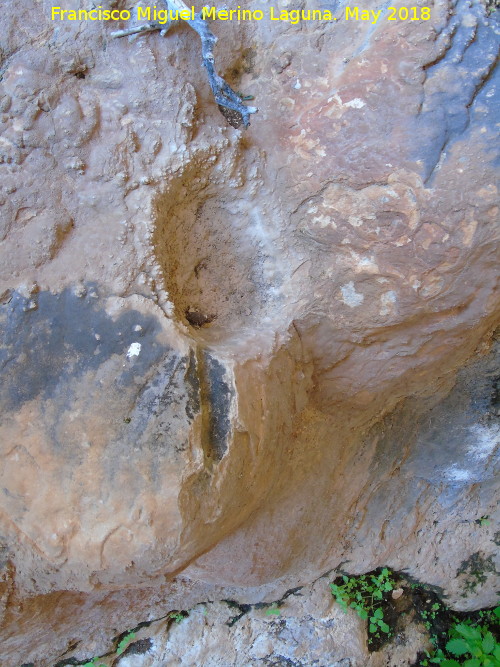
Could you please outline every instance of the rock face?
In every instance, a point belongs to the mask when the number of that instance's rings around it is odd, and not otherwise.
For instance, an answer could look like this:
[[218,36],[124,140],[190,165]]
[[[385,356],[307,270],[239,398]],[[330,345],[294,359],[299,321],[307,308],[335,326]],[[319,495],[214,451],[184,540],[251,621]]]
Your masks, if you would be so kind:
[[446,1],[433,8],[429,21],[346,21],[343,4],[324,3],[339,21],[258,21],[215,23],[219,69],[236,89],[254,94],[260,110],[247,132],[229,127],[210,96],[195,34],[185,25],[175,27],[165,39],[154,33],[131,41],[110,39],[115,23],[52,21],[48,4],[23,1],[3,7],[0,49],[0,296],[1,598],[4,665],[51,665],[63,655],[82,659],[99,653],[113,635],[167,609],[230,597],[247,603],[271,599],[338,566],[357,573],[385,564],[441,588],[451,604],[464,609],[492,604],[499,570],[497,507],[499,367],[494,331],[499,319],[495,107],[498,103],[497,26],[478,3]]
[[281,605],[267,607],[246,605],[239,608],[232,602],[222,601],[200,604],[190,611],[171,615],[147,623],[136,632],[124,652],[118,656],[115,651],[97,661],[105,667],[141,667],[202,665],[212,667],[264,665],[300,667],[304,665],[316,665],[320,667],[381,667],[413,664],[419,652],[429,648],[429,641],[422,632],[424,628],[414,618],[398,631],[393,640],[379,651],[370,653],[366,645],[366,628],[353,610],[346,614],[333,601],[326,578],[321,578],[312,585],[289,591]]

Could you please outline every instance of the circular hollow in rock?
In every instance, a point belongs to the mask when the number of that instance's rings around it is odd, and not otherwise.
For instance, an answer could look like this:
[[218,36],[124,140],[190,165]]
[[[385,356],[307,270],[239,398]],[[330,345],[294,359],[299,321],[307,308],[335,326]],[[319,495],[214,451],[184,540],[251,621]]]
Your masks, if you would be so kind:
[[255,213],[245,197],[246,193],[226,185],[209,182],[205,174],[202,178],[195,168],[171,184],[170,189],[156,200],[156,226],[153,238],[156,257],[162,269],[166,288],[178,319],[191,327],[195,336],[212,344],[231,338],[254,327],[257,319],[265,314],[263,307],[271,301],[277,285],[265,277],[275,270],[274,259],[252,230],[252,219]]

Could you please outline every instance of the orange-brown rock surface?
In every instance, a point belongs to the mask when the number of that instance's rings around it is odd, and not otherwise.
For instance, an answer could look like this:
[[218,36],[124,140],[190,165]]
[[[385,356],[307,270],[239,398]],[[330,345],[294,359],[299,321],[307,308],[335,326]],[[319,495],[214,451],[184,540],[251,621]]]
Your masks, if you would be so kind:
[[429,21],[347,21],[342,3],[325,3],[339,21],[257,21],[216,23],[218,68],[235,88],[255,96],[259,111],[246,131],[229,127],[214,102],[200,64],[200,42],[187,25],[127,40],[110,38],[115,23],[51,20],[49,3],[24,0],[2,6],[0,40],[0,445],[2,450],[0,535],[3,665],[50,665],[70,655],[82,660],[102,650],[111,636],[166,610],[229,597],[252,602],[272,598],[339,566],[356,573],[385,564],[441,588],[451,604],[464,609],[492,604],[498,583],[498,449],[499,363],[493,333],[499,321],[497,149],[498,23],[476,2],[446,0],[432,5]]

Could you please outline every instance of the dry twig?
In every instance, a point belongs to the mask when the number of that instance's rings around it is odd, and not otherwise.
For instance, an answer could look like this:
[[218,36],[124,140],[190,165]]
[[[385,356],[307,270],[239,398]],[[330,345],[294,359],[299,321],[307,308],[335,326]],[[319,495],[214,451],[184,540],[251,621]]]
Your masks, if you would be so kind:
[[[196,13],[194,19],[185,20],[192,29],[196,31],[200,38],[202,46],[202,63],[207,72],[209,82],[216,102],[221,112],[233,127],[238,127],[242,124],[247,128],[250,123],[250,115],[258,112],[257,108],[244,105],[242,99],[217,72],[215,66],[214,49],[217,39],[208,26],[201,13]],[[159,30],[164,36],[172,23],[160,24],[153,22],[136,27],[114,32],[112,37],[121,37]],[[182,0],[164,0],[167,10],[190,11]]]

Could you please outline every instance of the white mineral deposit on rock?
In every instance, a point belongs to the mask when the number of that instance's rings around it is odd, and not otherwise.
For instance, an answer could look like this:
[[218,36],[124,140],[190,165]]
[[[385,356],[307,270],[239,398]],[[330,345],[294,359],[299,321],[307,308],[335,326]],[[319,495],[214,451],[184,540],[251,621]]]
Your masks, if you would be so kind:
[[343,302],[347,305],[352,308],[356,307],[362,304],[364,300],[364,295],[356,290],[352,281],[344,285],[342,285],[340,289],[341,290]]
[[129,347],[127,351],[127,358],[131,358],[135,356],[139,356],[139,355],[141,351],[141,344],[137,342],[133,342]]

